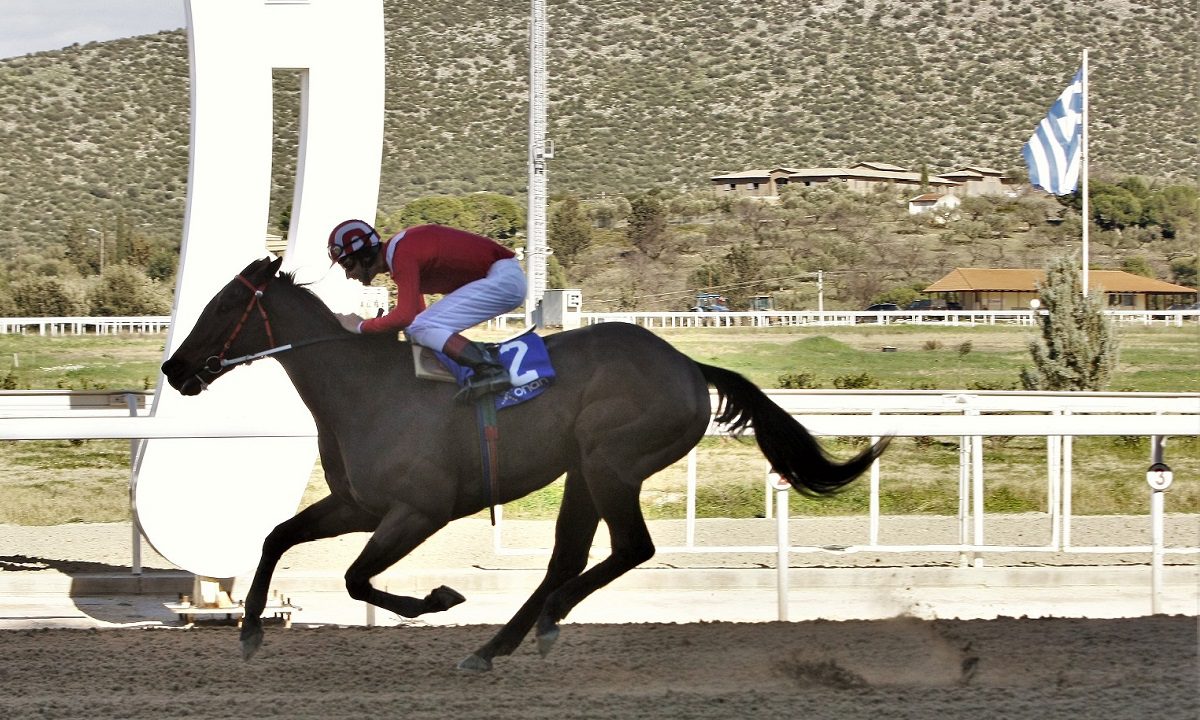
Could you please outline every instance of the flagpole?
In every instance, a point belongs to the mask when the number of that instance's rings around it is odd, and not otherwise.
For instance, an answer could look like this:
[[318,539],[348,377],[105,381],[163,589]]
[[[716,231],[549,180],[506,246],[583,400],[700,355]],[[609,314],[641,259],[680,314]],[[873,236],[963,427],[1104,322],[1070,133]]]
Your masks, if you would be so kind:
[[1081,87],[1082,95],[1082,111],[1081,160],[1082,224],[1082,261],[1081,266],[1082,292],[1085,297],[1089,294],[1089,228],[1090,222],[1088,188],[1088,51],[1085,47],[1082,51],[1081,67],[1082,83]]

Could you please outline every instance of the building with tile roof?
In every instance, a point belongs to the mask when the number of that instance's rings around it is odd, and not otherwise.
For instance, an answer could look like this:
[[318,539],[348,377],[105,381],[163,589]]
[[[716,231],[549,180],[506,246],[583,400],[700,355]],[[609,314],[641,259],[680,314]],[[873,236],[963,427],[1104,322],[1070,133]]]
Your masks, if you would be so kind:
[[[964,310],[1002,310],[1029,309],[1031,301],[1039,296],[1037,285],[1044,280],[1045,270],[1027,269],[957,268],[926,288],[922,292],[959,303]],[[1089,270],[1089,290],[1102,292],[1106,299],[1108,308],[1116,310],[1163,310],[1173,304],[1196,301],[1197,293],[1195,289],[1121,271],[1103,270]]]

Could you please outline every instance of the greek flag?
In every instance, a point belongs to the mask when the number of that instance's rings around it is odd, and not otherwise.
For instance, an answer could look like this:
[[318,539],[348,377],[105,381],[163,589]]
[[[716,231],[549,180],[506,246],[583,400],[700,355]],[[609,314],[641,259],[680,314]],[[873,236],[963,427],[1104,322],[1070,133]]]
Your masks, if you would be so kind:
[[1075,75],[1071,84],[1062,92],[1023,149],[1031,184],[1055,195],[1062,195],[1074,192],[1079,179],[1082,150],[1083,72],[1082,67]]

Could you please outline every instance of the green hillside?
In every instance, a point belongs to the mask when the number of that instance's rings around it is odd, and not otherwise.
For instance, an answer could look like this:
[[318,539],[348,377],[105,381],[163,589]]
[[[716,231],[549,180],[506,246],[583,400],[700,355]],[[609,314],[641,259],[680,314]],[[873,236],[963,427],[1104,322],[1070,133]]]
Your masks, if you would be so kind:
[[[557,149],[549,173],[553,192],[627,194],[657,187],[702,188],[715,173],[772,165],[834,165],[872,159],[935,172],[970,162],[1005,169],[1021,168],[1020,147],[1076,69],[1080,47],[1091,47],[1091,164],[1093,176],[1195,179],[1200,165],[1196,3],[1191,0],[1019,0],[822,1],[806,3],[731,1],[550,0],[550,133]],[[88,227],[114,227],[174,241],[182,223],[188,159],[188,75],[186,37],[181,30],[0,61],[0,247],[9,255]],[[419,195],[483,190],[520,195],[526,170],[526,2],[386,0],[388,81],[386,142],[380,210],[388,214]],[[290,137],[295,135],[294,75],[278,73],[281,174],[274,215],[285,206]]]

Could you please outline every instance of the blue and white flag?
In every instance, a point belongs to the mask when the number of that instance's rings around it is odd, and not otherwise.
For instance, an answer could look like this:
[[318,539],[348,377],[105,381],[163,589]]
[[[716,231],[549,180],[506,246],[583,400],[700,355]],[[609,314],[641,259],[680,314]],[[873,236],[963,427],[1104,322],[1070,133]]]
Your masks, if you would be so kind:
[[1023,149],[1031,184],[1055,195],[1064,195],[1074,192],[1079,179],[1082,151],[1083,119],[1083,70],[1079,69],[1071,84],[1060,95]]

